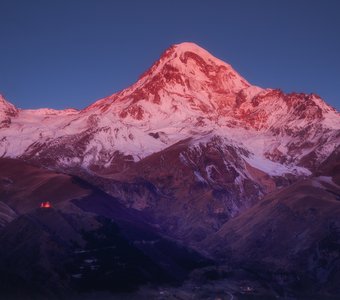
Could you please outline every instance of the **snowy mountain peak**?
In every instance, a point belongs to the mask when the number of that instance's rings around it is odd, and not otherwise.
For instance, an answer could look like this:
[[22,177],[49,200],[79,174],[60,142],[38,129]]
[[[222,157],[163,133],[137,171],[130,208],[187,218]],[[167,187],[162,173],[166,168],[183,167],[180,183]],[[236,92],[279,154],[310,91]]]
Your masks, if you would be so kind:
[[[124,161],[128,164],[142,159],[183,142],[193,151],[213,141],[218,147],[222,146],[230,152],[231,148],[236,149],[235,155],[240,157],[240,166],[244,160],[248,164],[270,175],[289,173],[309,173],[299,167],[313,168],[329,156],[339,144],[340,115],[315,95],[299,94],[286,94],[276,89],[264,89],[251,85],[238,74],[230,65],[221,61],[202,48],[192,43],[183,43],[169,47],[159,59],[135,84],[120,92],[100,100],[83,110],[58,111],[45,109],[37,110],[21,110],[17,112],[16,108],[3,99],[0,104],[0,147],[0,156],[23,157],[40,160],[45,159],[62,166],[80,165],[85,168],[97,167],[119,169]],[[212,167],[207,166],[210,176]]]
[[1,106],[5,106],[6,105],[10,103],[5,99],[4,95],[0,94],[0,104]]
[[186,80],[192,79],[202,84],[217,82],[219,88],[223,88],[227,91],[232,92],[237,92],[251,85],[235,71],[230,65],[215,57],[207,51],[194,43],[186,43],[177,44],[170,47],[165,51],[157,62],[146,72],[142,75],[141,80],[154,77],[159,78],[161,74],[164,76],[167,82],[173,81],[188,88],[192,88]]
[[187,54],[188,53],[192,53],[200,57],[206,64],[215,65],[219,65],[224,66],[228,68],[231,68],[231,66],[225,62],[215,57],[205,49],[194,43],[186,42],[184,42],[179,44],[175,44],[169,47],[162,55],[160,59],[162,61],[169,61],[173,60],[177,57],[178,57],[182,60],[181,61],[185,63],[184,59]]
[[176,44],[169,48],[173,49],[174,53],[179,56],[183,59],[187,53],[192,53],[199,56],[199,57],[205,61],[205,63],[212,65],[216,65],[223,66],[229,69],[234,71],[236,74],[236,71],[227,63],[226,62],[219,59],[214,56],[209,52],[195,43],[185,42],[184,43]]
[[0,117],[1,119],[4,118],[5,114],[7,116],[14,116],[17,114],[18,110],[14,105],[7,101],[3,95],[1,93],[0,96]]
[[338,128],[339,118],[336,112],[315,95],[299,94],[284,94],[281,90],[265,89],[251,85],[244,79],[228,64],[220,60],[199,46],[193,43],[181,43],[170,47],[163,53],[158,61],[147,71],[140,78],[134,85],[116,94],[98,101],[82,112],[118,117],[121,122],[153,129],[188,123],[189,126],[197,123],[204,127],[216,123],[259,130],[281,131],[284,122],[294,127],[323,122],[326,127]]
[[160,116],[173,118],[177,115],[176,121],[186,119],[193,115],[197,115],[197,111],[206,115],[214,114],[222,108],[232,108],[236,102],[236,95],[243,90],[246,97],[251,97],[263,90],[252,86],[243,78],[228,64],[218,59],[202,48],[192,43],[181,43],[170,47],[161,55],[160,59],[151,66],[140,78],[137,82],[130,87],[114,95],[98,101],[84,111],[97,111],[114,113],[124,119],[129,118],[141,121],[156,117],[158,121]]
[[206,50],[195,43],[191,42],[181,42],[183,43],[175,44],[171,47],[175,47],[177,51],[186,52],[188,51],[200,54],[211,56],[211,54]]

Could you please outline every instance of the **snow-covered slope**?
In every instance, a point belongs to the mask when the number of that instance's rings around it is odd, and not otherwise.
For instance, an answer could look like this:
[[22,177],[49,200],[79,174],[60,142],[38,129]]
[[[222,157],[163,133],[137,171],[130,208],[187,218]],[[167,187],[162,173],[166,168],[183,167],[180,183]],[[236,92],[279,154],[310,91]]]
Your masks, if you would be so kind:
[[[298,170],[294,167],[308,154],[315,153],[317,159],[325,159],[339,142],[338,133],[340,127],[339,114],[315,95],[295,94],[287,95],[278,90],[264,89],[251,85],[236,72],[231,66],[216,58],[192,42],[171,46],[152,67],[132,86],[118,93],[98,101],[81,111],[72,110],[58,111],[46,109],[34,110],[18,110],[2,98],[0,100],[1,121],[6,123],[1,130],[0,155],[12,157],[38,157],[44,153],[52,152],[51,159],[55,159],[57,164],[77,164],[87,168],[94,164],[109,167],[115,151],[127,155],[131,155],[135,161],[166,148],[181,140],[194,137],[193,144],[205,143],[215,136],[220,136],[225,143],[231,143],[246,149],[250,155],[244,159],[270,174]],[[52,150],[60,146],[65,150],[56,152]],[[309,172],[299,169],[303,173]]]

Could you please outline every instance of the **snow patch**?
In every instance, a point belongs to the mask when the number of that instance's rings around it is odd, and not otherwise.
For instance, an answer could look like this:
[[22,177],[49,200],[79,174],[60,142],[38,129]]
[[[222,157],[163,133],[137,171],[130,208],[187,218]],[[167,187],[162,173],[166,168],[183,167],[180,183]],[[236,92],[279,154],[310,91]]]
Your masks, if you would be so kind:
[[199,171],[194,171],[195,178],[197,182],[203,183],[207,183],[205,179],[204,179]]

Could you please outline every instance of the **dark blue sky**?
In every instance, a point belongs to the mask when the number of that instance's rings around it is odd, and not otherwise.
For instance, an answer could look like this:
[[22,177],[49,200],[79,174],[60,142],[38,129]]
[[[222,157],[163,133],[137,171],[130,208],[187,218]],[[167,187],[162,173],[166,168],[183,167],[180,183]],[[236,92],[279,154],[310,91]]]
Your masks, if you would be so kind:
[[334,0],[134,0],[0,0],[0,90],[12,103],[22,108],[36,108],[40,107],[63,108],[70,107],[83,108],[97,99],[109,95],[130,85],[152,64],[169,45],[186,41],[195,42],[231,65],[251,83],[263,87],[280,88],[287,92],[293,91],[319,94],[330,104],[340,110],[340,1]]

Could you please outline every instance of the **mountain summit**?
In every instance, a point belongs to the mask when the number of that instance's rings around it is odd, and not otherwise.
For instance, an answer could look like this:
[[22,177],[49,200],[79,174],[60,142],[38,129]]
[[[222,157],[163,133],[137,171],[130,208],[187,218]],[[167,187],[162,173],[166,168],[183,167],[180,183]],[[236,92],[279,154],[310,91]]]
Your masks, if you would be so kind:
[[[161,114],[175,113],[179,118],[183,117],[185,113],[194,114],[198,111],[205,113],[212,113],[217,109],[235,104],[235,95],[244,89],[245,94],[261,92],[260,88],[253,87],[244,79],[228,64],[216,58],[202,48],[192,43],[181,43],[183,44],[174,45],[167,49],[156,63],[143,74],[135,84],[119,93],[95,103],[87,109],[96,109],[100,108],[104,111],[108,109],[111,103],[118,101],[125,104],[123,109],[119,114],[124,118],[129,116],[135,119],[143,119],[154,112],[149,109],[154,108],[161,111]],[[112,109],[118,114],[116,103]]]
[[[200,88],[205,87],[206,89],[219,90],[224,93],[228,92],[233,93],[250,86],[250,84],[244,79],[228,64],[216,58],[204,49],[193,43],[184,43],[172,46],[164,52],[159,61],[154,64],[142,77],[142,79],[152,80],[157,79],[163,79],[165,83],[173,84],[173,86],[179,85],[183,87],[182,92],[195,90],[195,87],[199,82]],[[140,84],[144,84],[143,80]],[[195,91],[200,92],[200,90]]]

